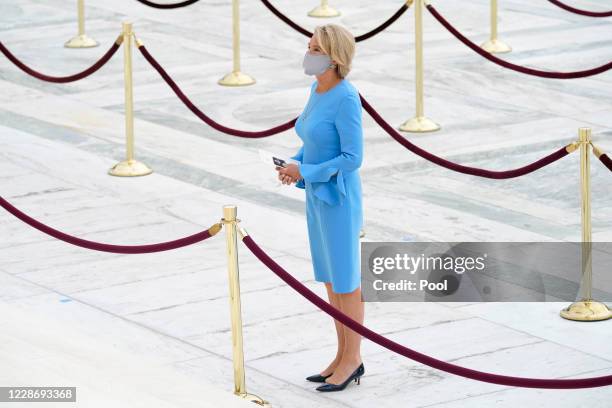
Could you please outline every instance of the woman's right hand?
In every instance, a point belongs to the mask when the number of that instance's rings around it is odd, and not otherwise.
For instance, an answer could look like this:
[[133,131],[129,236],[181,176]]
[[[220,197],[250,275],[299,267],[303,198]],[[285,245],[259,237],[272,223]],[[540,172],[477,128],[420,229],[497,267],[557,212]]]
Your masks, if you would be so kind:
[[278,177],[282,184],[289,184],[297,182],[301,177],[298,166],[292,163],[284,167],[276,166],[276,170],[279,172]]

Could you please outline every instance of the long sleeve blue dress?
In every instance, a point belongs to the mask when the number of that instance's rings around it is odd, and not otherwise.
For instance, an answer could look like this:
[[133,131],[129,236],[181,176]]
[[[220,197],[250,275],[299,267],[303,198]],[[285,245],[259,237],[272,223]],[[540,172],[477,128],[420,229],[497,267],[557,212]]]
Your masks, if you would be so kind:
[[303,144],[296,155],[291,157],[298,162],[299,171],[303,178],[296,183],[296,187],[304,189],[306,196],[306,211],[310,248],[313,265],[315,280],[321,282],[331,282],[334,293],[351,293],[360,286],[360,231],[363,225],[362,196],[362,188],[359,168],[362,164],[363,152],[362,107],[357,89],[345,79],[323,93],[316,92],[317,80],[313,84],[307,106],[296,121],[295,129]]

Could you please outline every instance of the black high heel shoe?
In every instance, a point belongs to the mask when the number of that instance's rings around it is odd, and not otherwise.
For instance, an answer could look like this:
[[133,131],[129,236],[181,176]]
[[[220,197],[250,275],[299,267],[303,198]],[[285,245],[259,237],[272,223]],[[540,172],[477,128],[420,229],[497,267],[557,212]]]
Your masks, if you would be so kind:
[[363,363],[361,363],[359,367],[341,384],[335,384],[327,383],[316,388],[316,390],[324,392],[335,391],[341,391],[353,380],[358,384],[360,384],[360,378],[365,372]]
[[331,374],[324,376],[323,376],[319,374],[312,375],[308,377],[306,377],[306,380],[313,382],[316,382],[321,383],[325,382],[325,379],[329,377],[334,373],[332,372]]

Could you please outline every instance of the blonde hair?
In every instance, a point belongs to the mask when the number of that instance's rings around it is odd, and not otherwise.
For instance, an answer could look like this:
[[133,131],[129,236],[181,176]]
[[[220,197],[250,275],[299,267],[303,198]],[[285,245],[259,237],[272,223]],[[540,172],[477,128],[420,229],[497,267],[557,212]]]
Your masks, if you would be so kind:
[[346,77],[350,71],[353,57],[355,53],[355,37],[345,28],[336,24],[326,24],[316,27],[313,34],[316,39],[319,46],[323,52],[329,55],[331,59],[337,61],[336,71],[341,79]]

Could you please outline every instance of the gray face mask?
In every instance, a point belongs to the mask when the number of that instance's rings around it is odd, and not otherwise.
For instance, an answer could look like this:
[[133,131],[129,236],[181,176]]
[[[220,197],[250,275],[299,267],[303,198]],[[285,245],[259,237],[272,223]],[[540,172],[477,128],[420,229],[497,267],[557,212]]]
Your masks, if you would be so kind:
[[307,51],[304,57],[303,64],[304,71],[306,75],[318,75],[322,74],[329,68],[334,67],[334,64],[332,64],[331,59],[328,54],[312,54]]

